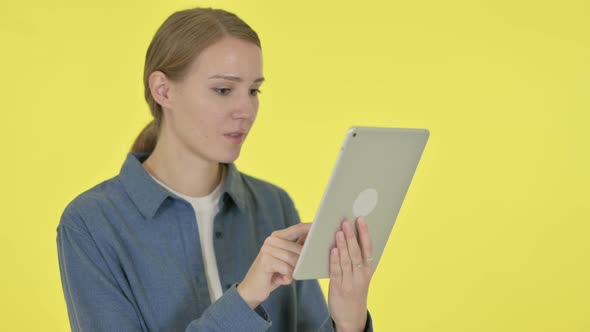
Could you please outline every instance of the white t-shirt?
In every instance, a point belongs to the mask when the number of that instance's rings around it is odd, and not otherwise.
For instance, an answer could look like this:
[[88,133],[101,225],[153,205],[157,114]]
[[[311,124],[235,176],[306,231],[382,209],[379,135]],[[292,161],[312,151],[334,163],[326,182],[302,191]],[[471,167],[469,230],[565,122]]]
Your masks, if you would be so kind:
[[225,177],[225,172],[222,172],[222,178],[219,185],[215,188],[213,192],[206,196],[202,197],[193,197],[182,194],[174,190],[161,182],[150,174],[155,181],[170,191],[191,203],[195,212],[198,227],[202,253],[211,302],[214,303],[222,294],[222,290],[213,243],[213,226],[214,218],[219,209],[219,200],[221,196],[221,191]]

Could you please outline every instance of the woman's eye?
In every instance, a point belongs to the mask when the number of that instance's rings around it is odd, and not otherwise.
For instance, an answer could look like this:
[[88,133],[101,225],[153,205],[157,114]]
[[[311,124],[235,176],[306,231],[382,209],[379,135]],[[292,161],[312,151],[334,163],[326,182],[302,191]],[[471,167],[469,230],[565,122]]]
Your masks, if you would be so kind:
[[214,88],[214,89],[218,94],[223,95],[227,95],[229,93],[230,89],[228,88]]
[[251,89],[250,91],[251,95],[255,96],[261,93],[262,92],[258,89]]

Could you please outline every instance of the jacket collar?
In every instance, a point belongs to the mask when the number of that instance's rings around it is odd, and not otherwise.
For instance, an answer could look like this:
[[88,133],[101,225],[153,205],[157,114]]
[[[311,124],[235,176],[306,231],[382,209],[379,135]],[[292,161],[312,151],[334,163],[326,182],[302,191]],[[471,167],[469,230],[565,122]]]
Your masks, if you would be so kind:
[[[152,219],[160,207],[167,197],[172,197],[178,199],[182,199],[156,182],[145,169],[142,164],[149,156],[151,152],[138,152],[140,153],[129,152],[119,174],[122,184],[133,202],[146,218]],[[245,187],[240,173],[234,163],[225,163],[227,170],[221,196],[223,201],[227,195],[241,211],[245,211]]]

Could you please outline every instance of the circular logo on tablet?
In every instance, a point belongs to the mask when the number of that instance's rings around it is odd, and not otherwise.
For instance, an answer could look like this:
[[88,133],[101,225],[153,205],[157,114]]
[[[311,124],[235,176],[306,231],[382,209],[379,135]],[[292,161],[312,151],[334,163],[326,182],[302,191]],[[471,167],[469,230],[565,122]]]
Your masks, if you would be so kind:
[[373,188],[369,188],[364,190],[359,194],[354,202],[353,207],[353,214],[355,218],[359,216],[367,216],[373,211],[377,204],[378,200],[378,192]]

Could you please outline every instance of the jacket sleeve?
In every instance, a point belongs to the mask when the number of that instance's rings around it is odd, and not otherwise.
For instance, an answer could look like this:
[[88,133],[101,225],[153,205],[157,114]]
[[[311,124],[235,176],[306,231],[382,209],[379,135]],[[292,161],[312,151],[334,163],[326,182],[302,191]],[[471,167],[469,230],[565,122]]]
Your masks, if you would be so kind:
[[[128,332],[139,331],[147,331],[153,328],[147,326],[140,315],[134,299],[122,291],[99,249],[85,226],[79,214],[68,208],[64,212],[57,230],[57,247],[62,286],[66,302],[71,331],[124,331]],[[186,328],[186,332],[239,330],[256,331],[266,331],[271,324],[262,305],[252,310],[237,292],[235,283],[198,318],[192,321]]]
[[[297,300],[298,312],[297,331],[311,331],[316,330],[319,332],[333,332],[335,327],[329,311],[322,291],[318,281],[313,279],[311,280],[300,280],[296,281]],[[288,226],[294,225],[301,222],[299,214],[290,196],[284,191],[282,191],[287,217]],[[369,312],[367,310],[367,320],[364,332],[373,332],[372,320]]]

